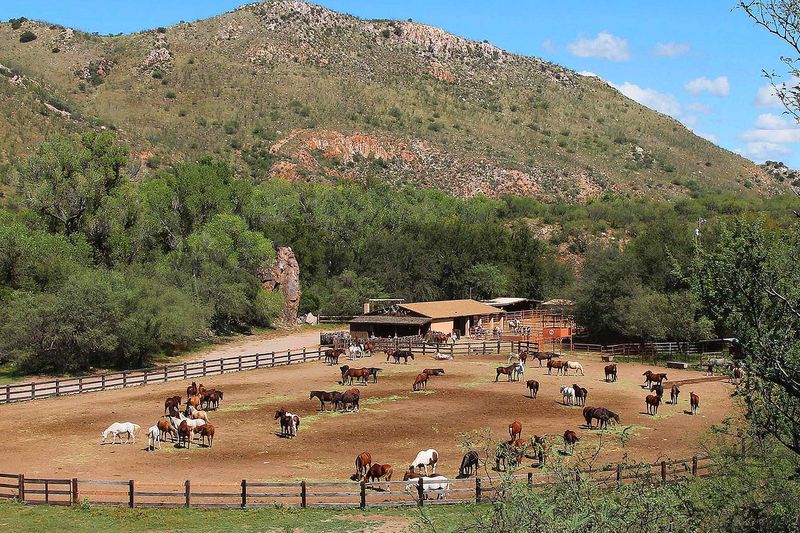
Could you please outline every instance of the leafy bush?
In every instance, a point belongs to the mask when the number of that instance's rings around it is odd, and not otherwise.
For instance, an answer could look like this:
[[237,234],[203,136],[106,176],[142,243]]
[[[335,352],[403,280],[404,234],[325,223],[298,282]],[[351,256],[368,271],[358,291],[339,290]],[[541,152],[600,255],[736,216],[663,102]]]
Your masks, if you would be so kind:
[[21,34],[19,38],[19,42],[23,43],[27,43],[37,39],[37,36],[32,31],[26,30]]
[[24,17],[21,17],[17,18],[13,18],[9,20],[10,23],[13,30],[17,30],[21,28],[22,24],[28,20]]

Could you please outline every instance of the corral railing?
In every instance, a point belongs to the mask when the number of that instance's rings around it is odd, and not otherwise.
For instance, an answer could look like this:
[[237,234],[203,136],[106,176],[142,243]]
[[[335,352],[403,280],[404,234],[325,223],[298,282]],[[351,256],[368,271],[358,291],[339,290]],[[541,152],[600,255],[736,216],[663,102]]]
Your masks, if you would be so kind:
[[321,359],[324,354],[324,347],[305,348],[300,349],[252,354],[174,364],[158,367],[143,369],[102,373],[43,381],[38,381],[0,386],[0,404],[21,401],[40,399],[55,396],[93,392],[180,380],[184,380],[241,371],[307,362]]
[[[0,499],[12,499],[31,504],[74,505],[87,500],[90,504],[103,506],[189,508],[252,508],[281,506],[308,507],[345,507],[354,508],[414,506],[488,502],[502,496],[503,484],[500,477],[481,477],[447,480],[447,488],[434,490],[421,480],[381,482],[309,482],[305,481],[277,482],[251,481],[210,483],[187,480],[180,482],[148,482],[132,480],[110,480],[27,478],[22,474],[4,474],[0,475]],[[665,482],[674,482],[697,476],[706,476],[712,473],[713,462],[710,456],[695,456],[691,458],[638,465],[611,465],[601,468],[575,471],[582,479],[611,487],[647,477]],[[552,472],[538,471],[516,474],[510,477],[517,482],[526,482],[529,488],[536,489],[554,485],[557,481]]]

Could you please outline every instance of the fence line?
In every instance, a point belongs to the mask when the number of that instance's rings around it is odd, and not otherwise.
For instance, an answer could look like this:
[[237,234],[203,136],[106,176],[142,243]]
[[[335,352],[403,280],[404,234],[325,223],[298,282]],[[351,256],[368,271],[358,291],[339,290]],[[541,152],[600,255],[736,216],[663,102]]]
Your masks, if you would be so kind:
[[[489,501],[503,496],[499,477],[448,479],[446,489],[426,487],[422,479],[406,481],[376,482],[268,482],[243,480],[239,483],[194,483],[190,480],[172,483],[157,482],[66,479],[27,478],[22,474],[0,474],[0,499],[16,499],[27,504],[74,505],[85,500],[94,505],[107,506],[184,508],[255,508],[279,505],[301,507],[349,507],[354,508],[416,506],[467,503]],[[650,477],[666,482],[674,482],[693,477],[710,475],[713,464],[710,456],[695,456],[691,458],[640,465],[610,465],[603,468],[578,470],[576,474],[588,481],[613,487],[632,480]],[[530,489],[544,488],[558,482],[550,472],[528,472],[512,475],[514,481],[526,481]]]

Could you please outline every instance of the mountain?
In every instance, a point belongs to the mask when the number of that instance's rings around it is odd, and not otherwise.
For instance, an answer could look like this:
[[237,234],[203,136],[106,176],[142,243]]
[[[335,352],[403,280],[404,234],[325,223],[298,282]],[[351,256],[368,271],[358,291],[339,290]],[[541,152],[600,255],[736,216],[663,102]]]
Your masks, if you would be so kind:
[[230,159],[239,171],[260,179],[270,176],[335,183],[348,180],[434,187],[458,196],[518,194],[548,199],[582,200],[609,191],[659,198],[676,197],[705,189],[774,194],[788,186],[747,160],[695,135],[675,120],[635,103],[598,78],[587,77],[539,59],[509,53],[486,42],[474,42],[413,21],[363,20],[297,0],[276,0],[248,5],[217,17],[134,34],[103,37],[40,22],[21,20],[0,24],[0,92],[0,164],[24,157],[50,132],[102,127],[114,129],[133,149],[131,174],[138,176],[171,162],[208,155]]

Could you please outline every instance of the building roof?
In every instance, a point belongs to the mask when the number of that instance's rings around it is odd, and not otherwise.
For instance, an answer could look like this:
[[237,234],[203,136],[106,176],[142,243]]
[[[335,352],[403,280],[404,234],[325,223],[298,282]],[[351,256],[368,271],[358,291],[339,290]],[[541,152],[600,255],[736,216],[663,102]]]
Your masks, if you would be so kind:
[[435,319],[464,317],[480,315],[501,314],[506,311],[469,299],[457,300],[423,302],[404,304],[398,306],[416,314]]
[[481,303],[492,306],[500,306],[511,305],[531,301],[527,298],[511,297],[499,297],[493,299],[480,301]]
[[380,324],[401,325],[420,326],[425,325],[431,322],[431,319],[426,317],[406,316],[374,315],[364,315],[353,318],[350,322],[350,324]]
[[575,302],[572,300],[564,299],[552,299],[541,304],[544,306],[575,306]]

